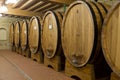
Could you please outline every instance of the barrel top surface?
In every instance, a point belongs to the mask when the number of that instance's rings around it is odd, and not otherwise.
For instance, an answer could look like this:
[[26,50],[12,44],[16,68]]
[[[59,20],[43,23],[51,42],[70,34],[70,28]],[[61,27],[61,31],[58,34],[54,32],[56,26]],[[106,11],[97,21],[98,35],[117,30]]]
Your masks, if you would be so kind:
[[12,24],[14,23],[10,24],[10,33],[9,37],[11,45],[15,44],[14,43],[14,24]]
[[104,22],[102,32],[102,47],[104,54],[105,58],[110,66],[112,70],[120,76],[120,61],[119,63],[120,59],[120,35],[119,37],[120,31],[120,1],[114,5],[110,10]]
[[29,46],[32,53],[36,53],[37,52],[39,48],[40,38],[40,29],[41,27],[40,22],[38,18],[39,17],[32,17],[30,21],[29,32]]
[[42,37],[42,44],[41,42],[43,50],[43,51],[46,57],[50,58],[54,56],[57,48],[58,40],[58,27],[59,23],[58,25],[55,15],[56,14],[51,11],[48,11],[44,16],[43,20],[43,24]]
[[64,53],[68,61],[74,65],[74,66],[79,67],[80,67],[86,64],[88,61],[91,55],[94,42],[94,24],[91,12],[88,6],[85,2],[81,1],[77,1],[70,5],[70,6],[66,12],[64,17],[63,20],[62,27],[63,25],[62,38],[62,44]]
[[21,32],[21,44],[22,50],[25,50],[27,46],[28,42],[28,25],[29,25],[28,21],[24,20],[22,25]]
[[14,34],[15,36],[15,47],[19,47],[20,39],[19,40],[20,36],[20,23],[17,21],[15,24]]

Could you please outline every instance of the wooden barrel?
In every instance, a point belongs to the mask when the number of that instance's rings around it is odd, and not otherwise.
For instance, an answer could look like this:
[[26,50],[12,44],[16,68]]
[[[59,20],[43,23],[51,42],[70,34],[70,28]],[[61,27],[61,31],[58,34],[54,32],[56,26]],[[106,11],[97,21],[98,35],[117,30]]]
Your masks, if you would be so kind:
[[40,50],[38,49],[41,49],[41,28],[42,26],[41,25],[40,18],[34,16],[34,17],[31,18],[29,28],[29,45],[31,53],[36,53]]
[[120,76],[120,61],[119,63],[120,59],[120,35],[119,37],[120,31],[120,1],[117,1],[119,2],[115,4],[110,10],[106,18],[105,18],[102,30],[102,47],[105,58],[107,62],[113,71]]
[[29,21],[25,20],[23,20],[23,23],[21,29],[21,46],[22,50],[24,50],[25,51],[28,46],[28,31]]
[[20,39],[21,27],[22,21],[16,21],[15,24],[14,32],[15,42],[15,47],[18,48],[20,47]]
[[41,43],[43,51],[46,57],[51,58],[55,56],[53,55],[57,54],[55,53],[61,50],[62,49],[61,46],[61,29],[62,17],[63,17],[61,13],[59,12],[47,11],[49,12],[46,12],[43,18],[43,22],[42,37],[42,43]]
[[10,41],[9,39],[10,42],[10,45],[13,46],[14,46],[14,24],[12,24],[14,23],[10,24],[10,28],[9,32],[10,31],[9,37]]
[[93,63],[95,63],[99,57],[100,52],[101,48],[101,39],[100,35],[101,33],[102,23],[107,12],[107,8],[101,3],[89,2],[81,1],[77,1],[73,3],[68,7],[68,8],[64,16],[62,26],[62,44],[64,53],[67,59],[73,66],[77,67],[81,67],[88,63],[88,62]]

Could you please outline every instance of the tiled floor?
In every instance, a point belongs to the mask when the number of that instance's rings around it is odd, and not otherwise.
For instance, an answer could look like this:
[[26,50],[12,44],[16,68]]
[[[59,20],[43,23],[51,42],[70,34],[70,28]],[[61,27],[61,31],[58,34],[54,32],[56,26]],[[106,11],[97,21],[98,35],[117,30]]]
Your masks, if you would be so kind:
[[63,73],[57,72],[47,67],[42,64],[40,64],[31,60],[20,55],[10,51],[6,50],[2,51],[0,51],[0,80],[72,80],[72,79],[64,75]]

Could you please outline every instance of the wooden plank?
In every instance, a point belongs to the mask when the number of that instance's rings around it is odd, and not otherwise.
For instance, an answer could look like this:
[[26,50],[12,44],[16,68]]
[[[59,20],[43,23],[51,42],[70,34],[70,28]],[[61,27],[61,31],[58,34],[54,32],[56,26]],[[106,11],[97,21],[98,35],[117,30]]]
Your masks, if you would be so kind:
[[31,53],[31,58],[34,62],[35,61],[39,63],[43,63],[43,58],[45,57],[41,54],[44,54],[40,51],[36,53],[35,54]]
[[44,5],[33,11],[36,12],[37,12],[41,9],[51,5],[53,3],[45,3]]
[[17,8],[21,6],[26,2],[28,1],[26,0],[21,0],[19,1],[11,7],[16,8]]
[[41,16],[41,14],[39,13],[37,13],[30,11],[17,9],[13,9],[9,6],[7,6],[8,10],[9,11],[2,13],[4,14],[8,14],[21,16],[31,16],[29,17],[34,16]]
[[50,1],[58,3],[70,4],[74,1],[76,0],[50,0]]
[[49,67],[55,70],[56,71],[62,71],[64,68],[64,66],[62,66],[62,63],[65,63],[60,61],[63,61],[61,59],[63,58],[60,56],[53,56],[55,57],[50,59],[46,57],[44,57],[44,64],[48,67]]
[[38,12],[40,12],[47,9],[52,7],[56,5],[57,4],[52,3],[54,4],[48,5],[50,6],[45,6],[45,7],[40,9]]
[[19,8],[22,9],[24,10],[37,3],[39,1],[35,0],[30,0],[28,1]]
[[44,13],[49,10],[55,10],[62,7],[62,5],[58,5],[54,6],[45,10],[44,10],[40,12]]
[[95,76],[94,65],[90,64],[88,64],[85,66],[81,68],[77,68],[73,66],[66,60],[65,67],[65,74],[70,77],[74,79],[75,80],[95,80]]
[[33,10],[37,8],[38,7],[40,7],[38,6],[45,2],[41,1],[39,2],[27,9],[28,10]]
[[33,11],[49,3],[50,2],[43,2],[38,6],[37,6],[30,10]]
[[46,4],[44,3],[40,4],[39,6],[37,6],[30,10],[30,11],[34,11],[34,13],[36,9],[41,8],[39,7]]

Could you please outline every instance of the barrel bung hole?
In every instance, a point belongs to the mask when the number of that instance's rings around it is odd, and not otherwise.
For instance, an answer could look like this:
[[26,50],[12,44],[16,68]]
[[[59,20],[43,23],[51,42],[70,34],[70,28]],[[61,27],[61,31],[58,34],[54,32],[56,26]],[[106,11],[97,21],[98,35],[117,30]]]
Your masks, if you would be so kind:
[[74,75],[70,77],[73,78],[75,80],[82,80],[80,78]]
[[49,68],[54,69],[51,65],[48,65]]

